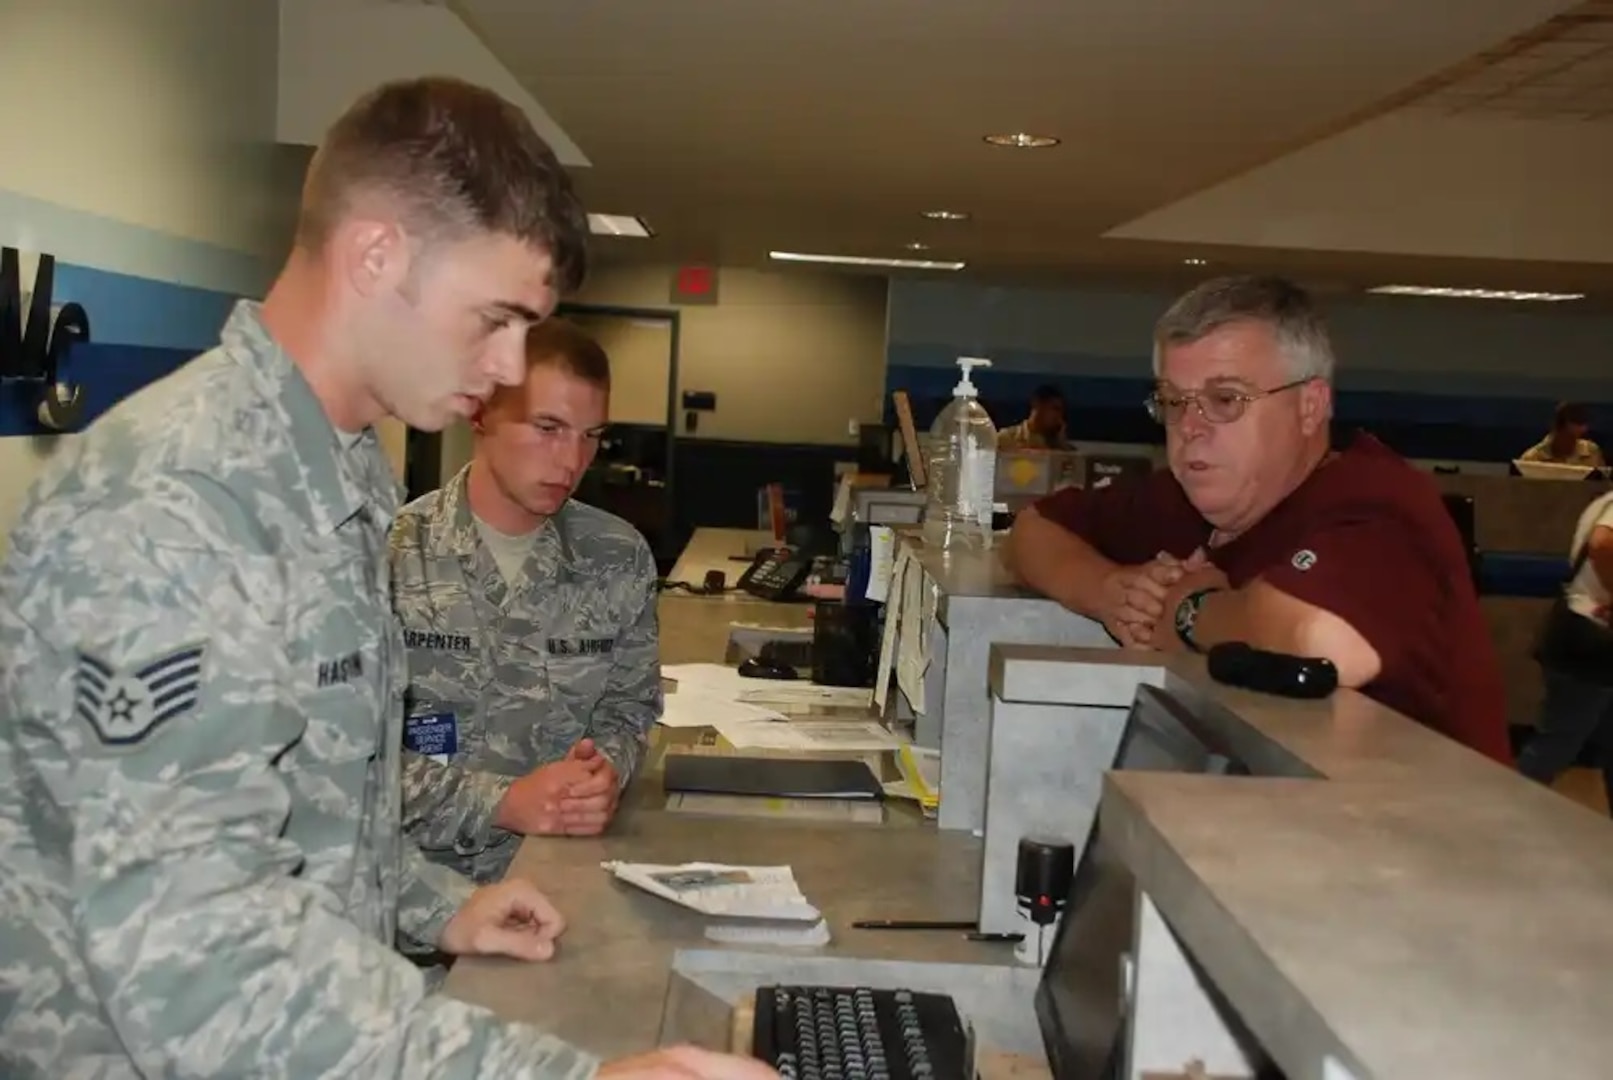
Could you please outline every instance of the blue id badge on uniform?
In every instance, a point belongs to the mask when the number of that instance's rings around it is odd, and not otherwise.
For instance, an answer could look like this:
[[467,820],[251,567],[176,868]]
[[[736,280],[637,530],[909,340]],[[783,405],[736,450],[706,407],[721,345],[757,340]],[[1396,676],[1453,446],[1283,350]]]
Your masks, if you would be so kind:
[[438,712],[407,717],[403,736],[405,748],[445,764],[457,750],[457,720],[454,712]]

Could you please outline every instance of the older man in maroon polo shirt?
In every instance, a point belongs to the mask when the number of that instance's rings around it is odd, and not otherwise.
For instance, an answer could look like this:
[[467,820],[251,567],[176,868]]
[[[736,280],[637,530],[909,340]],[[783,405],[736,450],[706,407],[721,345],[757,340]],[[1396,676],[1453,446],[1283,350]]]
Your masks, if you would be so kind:
[[1147,407],[1165,427],[1170,469],[1090,491],[1069,488],[1018,515],[1007,556],[1023,581],[1076,611],[1101,620],[1122,646],[1202,650],[1222,641],[1239,641],[1286,653],[1329,658],[1342,682],[1499,762],[1511,763],[1499,664],[1478,604],[1462,542],[1432,480],[1369,435],[1359,434],[1339,451],[1330,449],[1333,355],[1324,321],[1303,289],[1275,277],[1230,277],[1208,281],[1179,299],[1157,324],[1154,347],[1156,387]]

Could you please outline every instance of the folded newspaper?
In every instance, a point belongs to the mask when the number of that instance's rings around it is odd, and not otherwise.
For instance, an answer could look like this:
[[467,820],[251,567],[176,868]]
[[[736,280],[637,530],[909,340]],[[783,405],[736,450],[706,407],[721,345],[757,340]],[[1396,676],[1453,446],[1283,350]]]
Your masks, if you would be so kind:
[[671,865],[607,861],[601,866],[619,879],[645,891],[721,921],[707,926],[706,935],[715,940],[738,943],[797,945],[827,944],[830,935],[821,914],[802,894],[789,866],[757,867],[697,862]]

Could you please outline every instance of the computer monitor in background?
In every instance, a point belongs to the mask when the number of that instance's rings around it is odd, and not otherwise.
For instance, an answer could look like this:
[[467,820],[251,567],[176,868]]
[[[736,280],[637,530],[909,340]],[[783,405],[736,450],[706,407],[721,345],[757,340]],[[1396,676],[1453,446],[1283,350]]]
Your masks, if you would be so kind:
[[1511,462],[1511,467],[1520,476],[1530,479],[1578,481],[1589,479],[1600,479],[1606,475],[1604,471],[1585,465],[1576,465],[1554,462],[1526,461],[1518,459]]
[[1089,490],[1101,488],[1124,476],[1145,476],[1155,471],[1155,463],[1151,457],[1132,455],[1089,455],[1085,457],[1084,487]]
[[858,472],[866,474],[889,474],[894,466],[892,458],[892,431],[884,425],[864,422],[858,426],[858,443],[857,460]]
[[[1103,841],[1101,813],[1078,863],[1067,902],[1034,1001],[1053,1080],[1113,1080],[1123,1065],[1126,1029],[1123,1005],[1122,957],[1131,951],[1135,920],[1134,877],[1113,851]],[[1247,776],[1249,769],[1181,702],[1160,689],[1144,686],[1138,689],[1116,756],[1115,769]]]

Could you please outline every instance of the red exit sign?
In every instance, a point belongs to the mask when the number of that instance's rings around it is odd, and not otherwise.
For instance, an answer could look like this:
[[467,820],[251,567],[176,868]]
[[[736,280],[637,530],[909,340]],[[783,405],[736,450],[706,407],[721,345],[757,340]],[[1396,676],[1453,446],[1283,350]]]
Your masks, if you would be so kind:
[[692,265],[678,268],[674,275],[671,292],[671,302],[683,304],[713,304],[717,303],[718,281],[716,268],[702,265]]

